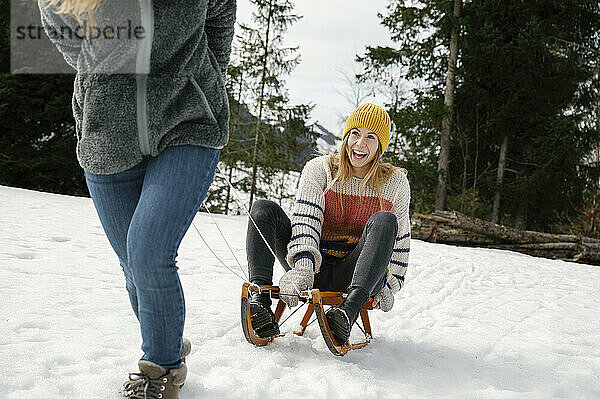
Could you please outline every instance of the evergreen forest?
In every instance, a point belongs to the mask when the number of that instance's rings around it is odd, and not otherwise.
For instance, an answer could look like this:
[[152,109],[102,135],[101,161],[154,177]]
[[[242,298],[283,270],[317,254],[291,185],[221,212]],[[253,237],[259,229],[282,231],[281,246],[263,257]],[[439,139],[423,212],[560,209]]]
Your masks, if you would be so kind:
[[[368,46],[355,56],[359,71],[350,79],[385,95],[385,106],[392,119],[393,138],[384,156],[387,161],[407,169],[412,191],[411,212],[429,213],[435,210],[455,210],[474,217],[522,229],[600,237],[600,3],[596,0],[505,0],[429,0],[413,1],[389,0],[378,18],[389,34],[394,46]],[[293,198],[294,191],[288,178],[289,172],[301,172],[303,164],[318,151],[316,143],[321,133],[310,115],[315,104],[292,104],[285,81],[301,61],[302,47],[286,47],[284,38],[288,29],[303,16],[295,14],[293,0],[249,0],[255,11],[249,24],[237,24],[231,60],[226,79],[231,113],[229,143],[223,150],[217,180],[226,175],[236,188],[246,194],[250,203],[257,197]],[[75,157],[76,135],[71,106],[74,75],[10,73],[10,1],[0,0],[0,185],[82,196],[88,195],[82,171]],[[215,184],[206,201],[212,213],[230,213],[233,199],[228,184]]]

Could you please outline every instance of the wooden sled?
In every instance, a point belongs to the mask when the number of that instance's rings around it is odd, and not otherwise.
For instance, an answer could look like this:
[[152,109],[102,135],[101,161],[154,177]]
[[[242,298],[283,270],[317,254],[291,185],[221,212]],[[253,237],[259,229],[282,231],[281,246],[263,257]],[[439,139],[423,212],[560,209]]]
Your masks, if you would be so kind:
[[[365,336],[364,341],[352,344],[349,341],[341,345],[335,341],[332,335],[326,319],[324,307],[325,305],[337,307],[343,302],[345,294],[340,292],[321,292],[317,288],[310,291],[304,291],[300,294],[300,298],[308,302],[308,307],[300,323],[300,328],[292,333],[301,336],[304,334],[311,317],[315,313],[320,327],[321,333],[328,348],[335,356],[344,356],[348,351],[363,348],[369,343],[372,337],[372,333],[368,313],[368,311],[373,309],[373,300],[369,299],[360,312],[361,319]],[[251,324],[249,295],[250,291],[258,291],[257,287],[248,283],[244,283],[242,288],[241,307],[241,322],[244,334],[248,342],[258,346],[264,346],[274,339],[285,335],[285,333],[272,337],[262,338],[255,334]],[[275,286],[263,285],[260,287],[261,291],[270,293],[272,299],[279,299],[275,312],[275,318],[278,324],[287,305],[279,297],[279,288]]]

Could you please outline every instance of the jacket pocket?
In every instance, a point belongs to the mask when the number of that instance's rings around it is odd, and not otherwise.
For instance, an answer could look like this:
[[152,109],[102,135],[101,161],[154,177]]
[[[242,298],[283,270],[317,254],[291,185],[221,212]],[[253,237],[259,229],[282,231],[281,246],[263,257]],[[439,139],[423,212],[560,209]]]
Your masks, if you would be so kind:
[[214,122],[214,123],[218,125],[217,119],[214,114],[212,109],[203,91],[196,80],[193,76],[190,76],[190,80],[193,85],[198,93],[200,98],[201,104],[205,110],[206,112]]

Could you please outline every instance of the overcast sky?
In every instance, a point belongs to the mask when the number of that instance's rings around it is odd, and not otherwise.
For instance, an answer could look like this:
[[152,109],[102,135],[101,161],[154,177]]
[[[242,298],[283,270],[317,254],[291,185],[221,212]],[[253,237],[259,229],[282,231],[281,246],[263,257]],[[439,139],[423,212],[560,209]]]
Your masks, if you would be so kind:
[[[357,54],[362,54],[367,45],[391,45],[388,31],[380,23],[376,13],[386,13],[387,0],[295,0],[295,13],[304,17],[291,27],[285,35],[289,46],[300,46],[301,63],[291,75],[285,78],[292,104],[311,103],[316,105],[312,114],[313,120],[318,122],[337,135],[341,130],[340,115],[346,116],[354,109],[347,100],[335,90],[347,91],[348,87],[341,72],[352,75],[353,71],[359,71],[354,59]],[[238,22],[251,22],[251,15],[254,6],[247,0],[238,0]],[[366,101],[374,102],[382,105],[382,97],[370,97]]]

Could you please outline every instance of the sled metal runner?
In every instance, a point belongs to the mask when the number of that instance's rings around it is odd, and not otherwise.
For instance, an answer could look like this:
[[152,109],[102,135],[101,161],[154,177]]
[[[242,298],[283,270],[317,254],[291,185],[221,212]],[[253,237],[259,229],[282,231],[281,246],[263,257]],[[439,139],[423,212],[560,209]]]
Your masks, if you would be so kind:
[[[362,342],[340,344],[336,342],[331,333],[325,314],[324,305],[335,307],[340,306],[344,299],[344,292],[331,292],[314,289],[310,291],[304,291],[300,293],[300,299],[308,303],[307,309],[300,323],[300,328],[292,333],[302,337],[314,312],[318,321],[321,333],[328,348],[335,356],[344,356],[348,351],[363,348],[371,341],[372,334],[368,311],[373,309],[373,302],[371,298],[361,309],[360,314],[365,338]],[[285,335],[285,333],[270,337],[260,337],[254,332],[251,322],[249,295],[251,291],[258,292],[258,287],[245,282],[242,287],[241,306],[241,322],[244,334],[248,342],[258,346],[265,346],[274,339]],[[278,324],[286,307],[285,303],[279,297],[279,286],[261,285],[259,289],[263,292],[269,292],[272,299],[279,299],[275,312],[275,318]]]

